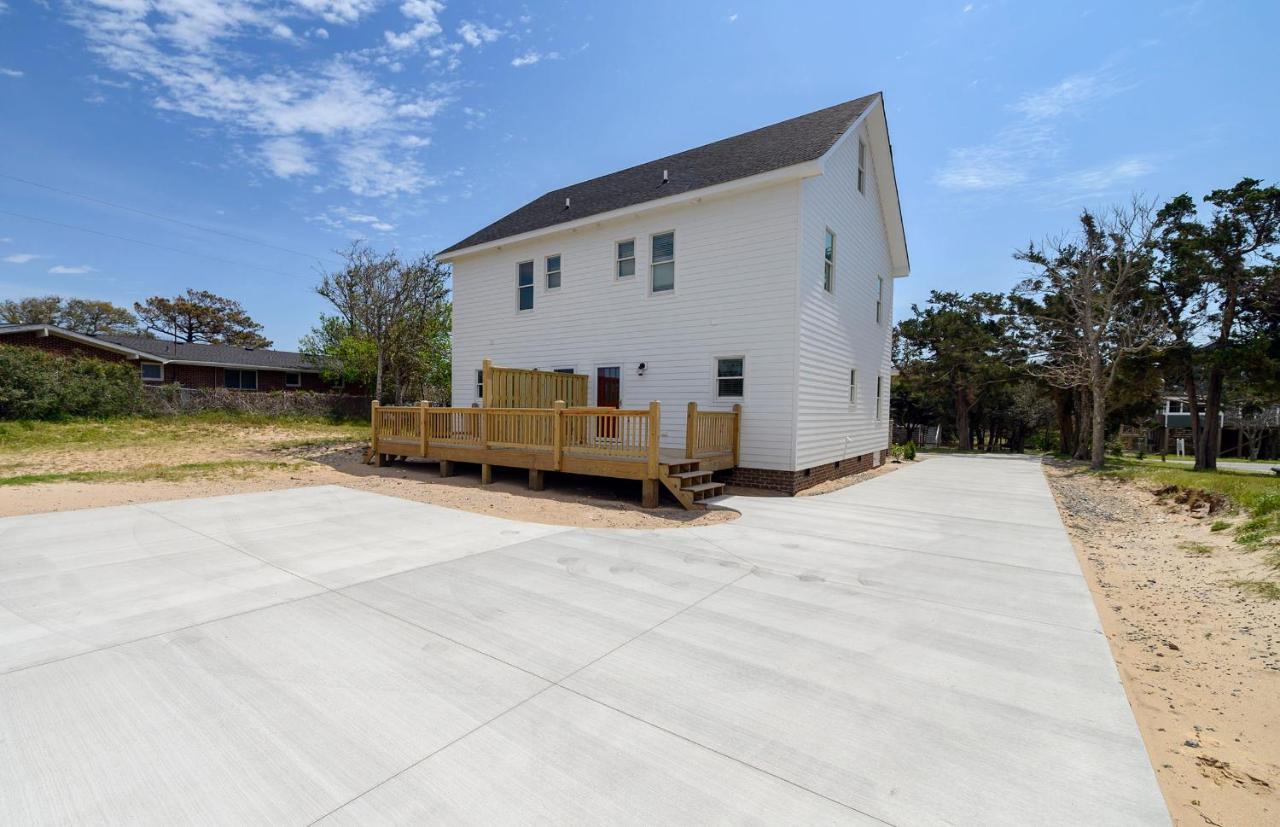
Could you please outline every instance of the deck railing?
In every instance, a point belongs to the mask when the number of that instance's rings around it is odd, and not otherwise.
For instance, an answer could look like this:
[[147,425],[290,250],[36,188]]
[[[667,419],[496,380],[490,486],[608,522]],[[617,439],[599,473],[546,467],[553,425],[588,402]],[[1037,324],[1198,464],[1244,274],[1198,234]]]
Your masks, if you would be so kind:
[[556,400],[565,401],[569,407],[586,406],[588,377],[584,374],[499,367],[486,358],[482,364],[483,408],[530,408],[551,409]]
[[[647,409],[621,409],[606,407],[568,407],[560,400],[550,408],[440,408],[425,406],[382,406],[374,402],[371,414],[373,453],[427,456],[431,445],[499,451],[514,450],[550,453],[550,468],[560,470],[563,457],[647,463],[652,477],[658,475],[661,423],[660,403],[652,401]],[[740,436],[741,405],[730,411],[701,411],[691,402],[687,414],[685,456],[690,458],[731,455],[736,466]],[[495,455],[494,464],[502,464]]]

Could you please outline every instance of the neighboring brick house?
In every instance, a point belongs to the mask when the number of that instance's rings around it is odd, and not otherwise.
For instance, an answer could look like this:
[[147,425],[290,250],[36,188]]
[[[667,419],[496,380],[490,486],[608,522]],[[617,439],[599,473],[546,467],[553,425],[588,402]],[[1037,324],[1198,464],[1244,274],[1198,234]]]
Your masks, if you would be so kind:
[[89,356],[106,360],[137,362],[140,381],[147,385],[176,384],[190,388],[227,388],[246,391],[295,391],[364,393],[364,387],[335,386],[323,378],[318,367],[300,353],[222,345],[179,343],[144,336],[107,334],[85,335],[51,325],[0,325],[0,343],[33,347],[64,355]]

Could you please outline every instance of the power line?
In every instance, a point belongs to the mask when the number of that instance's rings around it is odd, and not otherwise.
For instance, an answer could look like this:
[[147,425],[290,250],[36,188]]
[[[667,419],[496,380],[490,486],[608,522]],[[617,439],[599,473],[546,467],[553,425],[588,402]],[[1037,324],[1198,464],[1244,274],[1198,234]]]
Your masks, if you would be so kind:
[[297,273],[288,273],[237,260],[224,258],[119,235],[84,227],[68,224],[15,212],[0,209],[0,214],[22,219],[110,238],[168,251],[261,271],[289,278],[295,277]]
[[301,256],[320,262],[320,258],[312,254],[225,231],[185,221],[149,211],[120,204],[85,194],[59,188],[16,176],[0,173],[0,178],[6,179],[60,194],[81,199],[102,205],[201,231],[215,234],[279,251]]

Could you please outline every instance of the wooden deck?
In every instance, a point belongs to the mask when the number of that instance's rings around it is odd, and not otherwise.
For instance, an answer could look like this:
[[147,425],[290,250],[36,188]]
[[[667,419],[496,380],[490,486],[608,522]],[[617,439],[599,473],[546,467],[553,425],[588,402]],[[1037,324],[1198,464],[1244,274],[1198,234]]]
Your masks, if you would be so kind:
[[685,448],[676,450],[662,448],[659,403],[653,401],[647,409],[569,407],[558,401],[550,408],[440,408],[424,406],[383,407],[374,402],[370,459],[379,465],[400,458],[421,458],[439,462],[442,476],[452,475],[454,462],[480,464],[482,483],[489,483],[493,466],[528,469],[530,487],[540,491],[547,471],[641,480],[644,507],[656,507],[660,483],[687,509],[721,492],[723,485],[711,481],[712,472],[736,466],[739,453],[741,406],[729,411],[700,411],[693,402],[687,407]]

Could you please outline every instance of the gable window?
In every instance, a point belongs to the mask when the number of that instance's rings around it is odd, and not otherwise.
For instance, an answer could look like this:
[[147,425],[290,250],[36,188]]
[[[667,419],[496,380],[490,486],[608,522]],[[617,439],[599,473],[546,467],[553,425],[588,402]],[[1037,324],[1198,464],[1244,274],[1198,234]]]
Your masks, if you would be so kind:
[[674,291],[675,282],[674,261],[674,231],[652,236],[651,245],[651,292]]
[[143,362],[140,367],[141,371],[141,377],[143,381],[156,382],[163,380],[163,367],[158,363],[153,363]]
[[557,289],[561,286],[561,256],[558,254],[546,257],[546,265],[545,269],[546,281],[546,287],[548,290]]
[[742,398],[744,394],[744,357],[731,357],[729,358],[717,358],[716,363],[716,398]]
[[285,372],[285,387],[300,387],[302,383],[301,378],[301,374],[297,372]]
[[856,369],[851,369],[849,373],[849,387],[848,391],[849,397],[849,404],[852,406],[856,405],[856,387],[857,373]]
[[883,385],[883,376],[877,376],[876,393],[875,419],[879,421],[882,417]]
[[524,311],[534,309],[534,265],[533,261],[518,263],[518,281],[517,285],[518,303],[518,311]]
[[824,251],[823,288],[828,292],[833,292],[835,251],[835,235],[830,229],[826,229],[824,237]]
[[225,369],[224,374],[224,386],[229,389],[252,390],[257,390],[258,385],[257,380],[257,371],[253,370]]
[[630,240],[616,242],[616,278],[623,278],[635,275],[635,240]]
[[881,324],[883,319],[883,305],[884,281],[884,277],[877,277],[877,298],[875,308],[875,317],[877,324]]
[[476,398],[477,402],[482,402],[484,398],[484,373],[482,369],[477,369],[475,372],[475,377]]
[[859,138],[858,147],[857,188],[860,193],[865,193],[866,165],[866,145],[864,141]]

